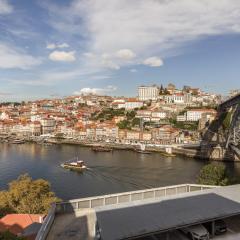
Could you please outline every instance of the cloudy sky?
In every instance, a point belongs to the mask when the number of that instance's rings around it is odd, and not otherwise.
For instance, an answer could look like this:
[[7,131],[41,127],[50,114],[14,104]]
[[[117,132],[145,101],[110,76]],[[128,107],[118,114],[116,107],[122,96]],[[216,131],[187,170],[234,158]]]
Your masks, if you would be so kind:
[[184,85],[191,85],[207,91],[226,94],[229,90],[240,87],[240,1],[230,0],[104,0],[0,0],[0,101],[7,100],[16,100],[63,96],[82,93],[94,93],[132,96],[136,95],[136,87],[142,84],[166,84],[171,82],[180,87]]

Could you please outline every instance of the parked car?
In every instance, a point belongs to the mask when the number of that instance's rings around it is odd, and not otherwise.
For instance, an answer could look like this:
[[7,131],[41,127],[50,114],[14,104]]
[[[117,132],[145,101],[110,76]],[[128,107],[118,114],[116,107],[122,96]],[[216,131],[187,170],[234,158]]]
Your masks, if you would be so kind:
[[182,229],[180,230],[185,234],[192,240],[209,240],[209,233],[205,227],[203,225],[199,224],[199,225],[190,226]]
[[[227,232],[227,227],[226,223],[222,220],[216,220],[215,223],[215,235],[219,235],[224,233]],[[208,222],[203,224],[206,229],[207,229],[210,234],[212,233],[212,222]]]

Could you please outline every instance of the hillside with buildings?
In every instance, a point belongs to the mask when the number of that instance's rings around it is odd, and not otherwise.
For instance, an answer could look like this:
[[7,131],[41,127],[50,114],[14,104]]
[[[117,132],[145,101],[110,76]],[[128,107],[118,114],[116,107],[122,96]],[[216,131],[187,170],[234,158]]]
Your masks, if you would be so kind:
[[204,92],[197,88],[185,86],[181,89],[177,89],[173,84],[169,84],[164,89],[163,86],[142,86],[138,87],[138,96],[134,98],[102,96],[90,94],[91,95],[84,95],[72,96],[60,99],[46,99],[34,101],[24,102],[20,104],[12,103],[5,103],[0,104],[0,135],[2,139],[13,138],[37,141],[45,138],[54,137],[65,139],[71,139],[76,141],[101,142],[123,143],[127,144],[136,143],[170,144],[195,142],[199,140],[199,132],[210,122],[215,118],[216,112],[215,108],[218,104],[221,98],[217,95]]

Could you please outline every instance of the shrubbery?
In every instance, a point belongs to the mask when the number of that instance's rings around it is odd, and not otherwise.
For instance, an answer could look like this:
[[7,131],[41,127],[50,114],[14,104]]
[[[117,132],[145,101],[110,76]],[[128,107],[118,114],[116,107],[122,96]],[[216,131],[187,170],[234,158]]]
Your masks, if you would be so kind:
[[50,183],[47,181],[42,179],[34,180],[27,174],[18,177],[18,179],[13,181],[9,183],[9,187],[7,191],[0,191],[0,217],[10,213],[19,213],[38,214],[42,214],[47,213],[50,207],[51,203],[59,201],[60,199],[56,197],[54,192],[51,191]]

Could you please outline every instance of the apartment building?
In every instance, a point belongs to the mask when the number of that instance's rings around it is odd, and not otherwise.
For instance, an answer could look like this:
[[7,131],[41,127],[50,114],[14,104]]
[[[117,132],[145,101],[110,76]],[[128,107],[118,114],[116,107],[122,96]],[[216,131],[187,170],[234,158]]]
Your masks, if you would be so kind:
[[132,131],[128,130],[126,133],[126,140],[139,141],[140,139],[140,132],[136,131]]
[[176,142],[176,139],[179,134],[179,130],[168,125],[166,125],[160,128],[155,129],[152,131],[153,139],[160,144],[172,144]]
[[115,101],[113,101],[112,106],[115,109],[119,109],[123,108],[127,110],[133,110],[137,108],[141,108],[143,106],[143,102],[138,100],[139,99],[134,98],[130,98],[128,99],[118,99]]
[[42,118],[40,121],[40,122],[42,126],[42,134],[52,134],[54,131],[56,127],[56,123],[55,119],[47,117],[46,118]]
[[141,101],[153,100],[157,100],[159,95],[159,87],[158,87],[154,85],[152,86],[142,86],[138,87],[138,99]]
[[177,117],[177,121],[181,122],[188,121],[192,122],[197,121],[198,121],[204,116],[208,119],[213,116],[217,116],[216,115],[217,112],[213,109],[192,109],[194,110],[189,110],[184,113],[185,114],[179,115]]
[[189,121],[199,121],[204,113],[206,114],[207,113],[212,114],[216,114],[216,111],[212,109],[193,109],[195,110],[190,110],[186,112],[186,120]]
[[168,118],[167,117],[167,112],[162,110],[153,110],[155,111],[147,110],[139,110],[138,112],[137,110],[136,118],[140,118],[144,120],[146,122],[159,122],[160,120]]
[[165,95],[164,98],[165,102],[168,104],[183,104],[185,103],[184,99],[185,100],[184,94],[180,93],[176,93],[176,94],[169,95]]
[[133,98],[132,99],[128,99],[125,103],[125,109],[128,110],[132,110],[137,108],[141,108],[143,106],[143,102],[141,101],[136,100],[138,99]]
[[41,124],[39,121],[33,121],[35,122],[31,122],[30,125],[31,135],[34,136],[40,136],[41,134],[42,129]]

